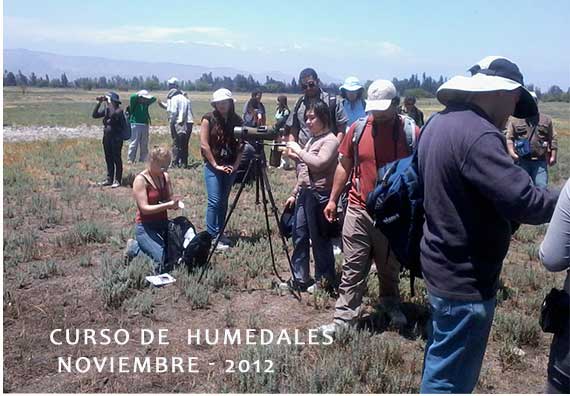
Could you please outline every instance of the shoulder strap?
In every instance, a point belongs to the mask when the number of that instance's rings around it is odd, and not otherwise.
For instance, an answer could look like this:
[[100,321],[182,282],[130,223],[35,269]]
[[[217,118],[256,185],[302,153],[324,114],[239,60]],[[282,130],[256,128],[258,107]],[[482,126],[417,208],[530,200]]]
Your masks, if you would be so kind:
[[360,175],[359,163],[360,165],[359,156],[359,144],[362,138],[363,133],[367,122],[367,117],[360,117],[355,123],[356,125],[354,131],[352,140],[353,158],[353,171],[357,179]]
[[336,108],[337,103],[337,99],[336,95],[334,95],[328,94],[329,101],[328,102],[329,109],[331,120],[333,132],[335,135],[338,133],[337,129]]
[[402,117],[404,124],[404,130],[410,153],[414,153],[413,152],[416,145],[416,134],[415,132],[416,128],[416,124],[414,120],[410,117],[406,115],[399,115]]
[[304,94],[303,96],[299,97],[294,107],[293,114],[293,127],[296,127],[298,130],[299,128],[298,113],[299,109],[305,98]]

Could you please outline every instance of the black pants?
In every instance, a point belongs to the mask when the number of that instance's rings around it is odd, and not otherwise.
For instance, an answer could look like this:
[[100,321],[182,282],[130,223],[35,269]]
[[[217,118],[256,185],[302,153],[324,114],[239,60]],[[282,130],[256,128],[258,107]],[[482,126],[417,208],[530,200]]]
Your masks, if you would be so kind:
[[172,167],[187,167],[188,163],[188,146],[190,137],[192,130],[192,124],[171,124],[170,128],[171,132],[172,142]]
[[105,133],[102,140],[104,151],[106,164],[107,166],[107,181],[111,182],[115,181],[121,184],[123,170],[121,154],[123,143],[122,137],[112,133]]

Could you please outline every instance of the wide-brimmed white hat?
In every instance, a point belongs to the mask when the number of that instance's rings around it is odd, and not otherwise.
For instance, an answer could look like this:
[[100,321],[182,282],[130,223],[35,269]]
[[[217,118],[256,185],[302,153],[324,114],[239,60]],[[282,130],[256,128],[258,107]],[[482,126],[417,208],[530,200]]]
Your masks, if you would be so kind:
[[152,95],[150,95],[148,91],[143,89],[137,92],[137,96],[142,97],[146,99],[152,99]]
[[363,88],[363,87],[358,78],[354,76],[350,76],[345,79],[344,83],[340,87],[341,91],[343,89],[350,92],[354,92],[359,90]]
[[455,76],[440,87],[437,92],[437,98],[442,104],[447,105],[454,102],[462,102],[469,94],[486,93],[500,91],[512,91],[521,88],[521,96],[516,106],[513,116],[519,118],[527,118],[536,115],[538,111],[536,103],[531,94],[524,86],[523,76],[516,64],[507,58],[498,56],[488,56],[469,69],[472,74],[470,77],[464,76]]
[[212,104],[226,100],[230,100],[234,101],[234,99],[231,91],[227,89],[223,88],[220,88],[213,93],[212,98],[210,102]]
[[178,85],[179,81],[176,77],[172,77],[166,82],[170,85]]
[[397,97],[397,92],[395,87],[392,82],[385,80],[377,80],[372,83],[368,89],[367,96],[365,112],[374,111],[384,111],[388,109],[392,103],[393,99]]

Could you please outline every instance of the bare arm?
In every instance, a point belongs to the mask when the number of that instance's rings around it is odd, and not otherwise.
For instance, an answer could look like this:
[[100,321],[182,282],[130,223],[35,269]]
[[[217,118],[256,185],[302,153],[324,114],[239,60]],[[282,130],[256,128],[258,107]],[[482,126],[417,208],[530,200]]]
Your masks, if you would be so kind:
[[209,122],[207,119],[203,119],[201,123],[200,130],[200,145],[201,151],[204,156],[209,163],[215,168],[217,167],[217,163],[214,157],[209,144]]
[[507,130],[506,137],[508,153],[515,161],[519,159],[519,157],[516,153],[514,149],[514,127],[510,121],[507,125]]
[[[146,189],[146,183],[142,175],[138,175],[135,179],[133,185],[133,194],[134,198],[141,213],[147,215],[159,213],[169,209],[173,209],[179,204],[175,201],[171,200],[165,203],[161,203],[154,205],[149,204]],[[170,185],[169,188],[169,197],[170,195]]]
[[353,160],[346,157],[341,157],[341,158],[335,172],[332,189],[329,201],[337,202],[347,182],[351,172],[353,165]]
[[341,157],[335,172],[331,194],[327,205],[324,210],[325,218],[330,222],[336,221],[337,216],[337,202],[349,178],[353,165],[353,160],[346,157]]
[[160,100],[157,101],[158,106],[164,109],[167,109],[167,104],[164,102]]

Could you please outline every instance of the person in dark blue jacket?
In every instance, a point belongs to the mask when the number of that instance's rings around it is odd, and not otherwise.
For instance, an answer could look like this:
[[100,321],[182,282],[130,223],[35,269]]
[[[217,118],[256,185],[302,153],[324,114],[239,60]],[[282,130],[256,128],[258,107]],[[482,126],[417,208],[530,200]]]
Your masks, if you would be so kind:
[[523,77],[516,64],[503,57],[486,57],[470,69],[472,77],[457,76],[442,85],[437,92],[437,98],[445,107],[443,111],[434,115],[425,126],[419,145],[419,171],[423,180],[425,217],[424,234],[421,244],[421,264],[432,314],[425,353],[423,374],[420,392],[425,393],[471,393],[477,383],[494,315],[499,277],[503,260],[508,250],[514,225],[518,223],[539,224],[549,221],[553,213],[558,193],[535,187],[527,172],[515,165],[508,153],[505,137],[502,132],[510,115],[520,118],[526,118],[537,114],[537,106],[529,91],[524,88]]

